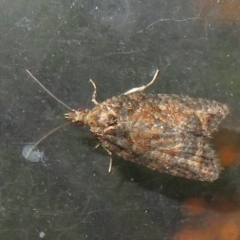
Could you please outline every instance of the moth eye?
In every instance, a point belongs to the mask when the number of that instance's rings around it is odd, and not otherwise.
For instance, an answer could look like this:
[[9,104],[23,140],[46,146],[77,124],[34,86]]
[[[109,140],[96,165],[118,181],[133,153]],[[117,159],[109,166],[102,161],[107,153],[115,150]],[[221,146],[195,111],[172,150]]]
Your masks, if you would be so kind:
[[116,123],[117,122],[116,118],[113,114],[109,114],[108,116],[108,120],[107,121],[109,125],[112,125]]

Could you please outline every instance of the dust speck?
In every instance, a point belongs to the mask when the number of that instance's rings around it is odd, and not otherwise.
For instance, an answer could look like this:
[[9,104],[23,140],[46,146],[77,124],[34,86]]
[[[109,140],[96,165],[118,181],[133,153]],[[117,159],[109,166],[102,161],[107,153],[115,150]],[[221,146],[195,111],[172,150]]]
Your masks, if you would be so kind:
[[46,234],[44,233],[46,232],[39,232],[39,238],[44,238]]
[[33,149],[28,155],[29,150],[31,149],[33,145],[31,144],[24,146],[22,150],[22,156],[26,159],[31,162],[43,162],[44,160],[44,152],[39,150],[40,149]]

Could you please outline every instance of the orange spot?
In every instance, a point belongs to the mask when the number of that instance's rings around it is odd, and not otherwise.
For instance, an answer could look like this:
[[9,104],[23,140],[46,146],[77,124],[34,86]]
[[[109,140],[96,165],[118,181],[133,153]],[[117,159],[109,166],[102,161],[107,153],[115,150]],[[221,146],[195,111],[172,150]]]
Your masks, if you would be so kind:
[[175,235],[172,239],[175,240],[210,240],[215,239],[214,236],[217,236],[212,233],[212,232],[207,230],[203,228],[201,229],[190,228],[186,228],[181,230],[176,234]]
[[238,0],[223,0],[225,1],[214,0],[208,1],[210,0],[198,0],[196,1],[195,2],[195,7],[196,11],[200,18],[200,19],[204,19],[213,20],[219,22],[228,22],[237,23],[240,19],[240,1]]
[[238,240],[240,236],[240,227],[236,221],[232,218],[231,218],[224,222],[224,223],[221,229],[220,230],[220,236],[222,240]]
[[195,233],[194,229],[189,229],[185,228],[187,229],[183,229],[176,234],[173,238],[175,240],[198,240],[198,238],[196,238],[196,231]]
[[219,154],[221,161],[222,165],[226,167],[227,166],[231,165],[237,161],[238,157],[238,149],[236,147],[232,146],[226,146],[221,149],[220,148]]
[[211,204],[208,204],[202,200],[198,198],[193,198],[189,199],[184,202],[185,208],[185,212],[188,214],[195,214],[192,207],[198,206],[200,209],[204,209],[204,216],[199,217],[200,211],[199,214],[196,210],[196,215],[192,215],[190,218],[190,221],[187,221],[185,227],[181,229],[173,236],[172,240],[214,240],[240,240],[240,214],[239,207],[220,196],[218,196],[217,199],[213,200]]
[[186,214],[191,215],[199,215],[204,213],[206,209],[206,207],[207,207],[205,203],[202,199],[198,198],[189,198],[191,199],[187,199],[183,204],[183,207]]
[[234,22],[239,20],[240,18],[240,1],[238,0],[233,1],[231,0],[226,0],[221,2],[221,5],[220,12],[223,20],[228,21]]

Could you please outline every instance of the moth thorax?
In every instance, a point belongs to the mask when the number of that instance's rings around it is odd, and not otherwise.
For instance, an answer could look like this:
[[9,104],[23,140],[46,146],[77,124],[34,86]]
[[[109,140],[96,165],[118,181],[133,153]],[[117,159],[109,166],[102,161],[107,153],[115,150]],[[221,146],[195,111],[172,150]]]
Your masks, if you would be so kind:
[[116,113],[110,108],[100,104],[96,106],[92,109],[92,110],[88,112],[87,121],[87,125],[91,127],[99,127],[103,129],[112,125],[116,124]]

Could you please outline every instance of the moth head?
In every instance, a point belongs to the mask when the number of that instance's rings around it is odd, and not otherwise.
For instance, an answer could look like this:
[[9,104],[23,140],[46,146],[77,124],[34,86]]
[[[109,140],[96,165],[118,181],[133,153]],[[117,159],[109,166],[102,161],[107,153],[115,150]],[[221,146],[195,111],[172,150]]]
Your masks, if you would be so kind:
[[79,109],[77,110],[72,110],[72,112],[68,113],[65,114],[65,117],[67,120],[77,124],[81,126],[86,125],[88,125],[89,117],[90,110],[88,109],[83,109],[85,110]]

